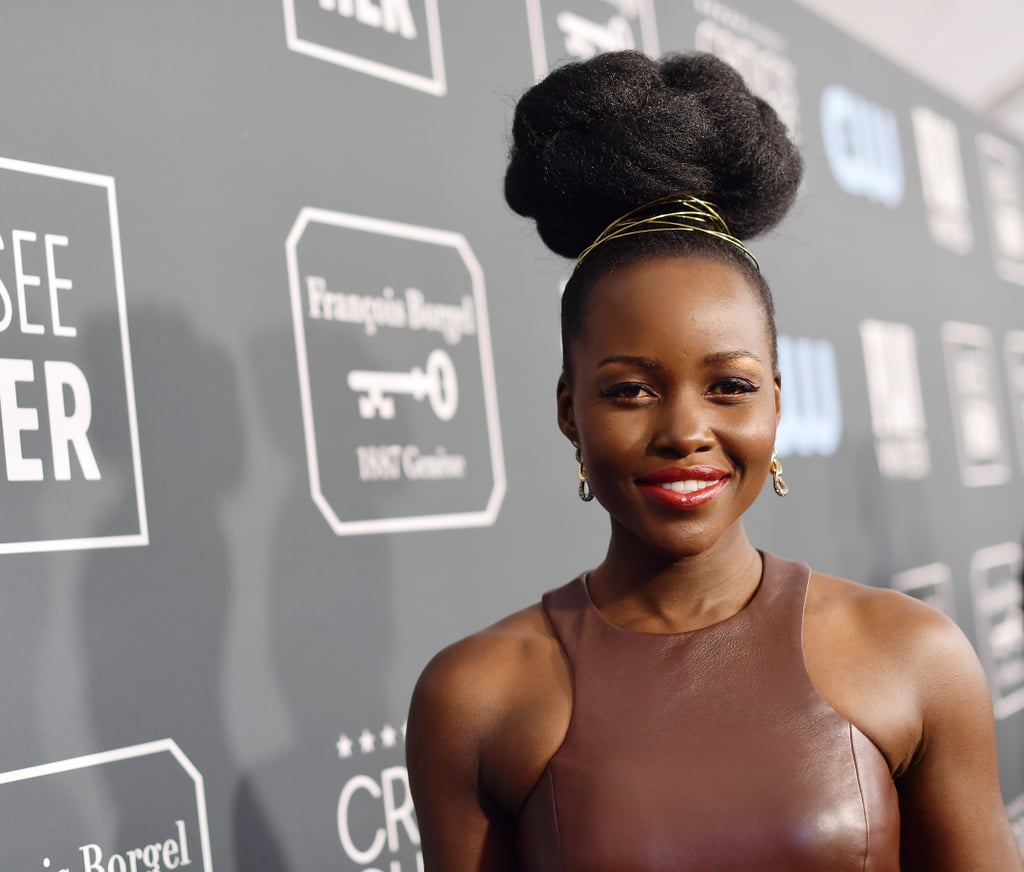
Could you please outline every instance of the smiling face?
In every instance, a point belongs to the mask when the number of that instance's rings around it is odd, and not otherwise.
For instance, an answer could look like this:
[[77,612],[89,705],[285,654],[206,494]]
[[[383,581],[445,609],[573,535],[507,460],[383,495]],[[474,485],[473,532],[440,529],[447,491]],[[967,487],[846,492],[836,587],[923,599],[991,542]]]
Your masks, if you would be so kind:
[[572,377],[559,383],[558,404],[559,426],[570,439],[579,443],[592,491],[612,517],[612,548],[636,548],[674,560],[745,541],[740,518],[760,492],[768,472],[781,402],[764,308],[757,294],[738,270],[720,261],[696,257],[662,257],[631,263],[596,281],[589,291],[584,331],[571,349]]

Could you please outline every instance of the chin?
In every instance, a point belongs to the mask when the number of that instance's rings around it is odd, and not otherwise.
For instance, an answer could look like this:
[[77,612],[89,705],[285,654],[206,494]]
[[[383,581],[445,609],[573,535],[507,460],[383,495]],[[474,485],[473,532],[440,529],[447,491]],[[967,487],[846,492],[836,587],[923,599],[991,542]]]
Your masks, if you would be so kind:
[[728,535],[730,531],[694,530],[655,530],[631,529],[620,525],[620,535],[632,542],[632,547],[642,551],[651,558],[662,558],[666,563],[696,557],[713,549]]

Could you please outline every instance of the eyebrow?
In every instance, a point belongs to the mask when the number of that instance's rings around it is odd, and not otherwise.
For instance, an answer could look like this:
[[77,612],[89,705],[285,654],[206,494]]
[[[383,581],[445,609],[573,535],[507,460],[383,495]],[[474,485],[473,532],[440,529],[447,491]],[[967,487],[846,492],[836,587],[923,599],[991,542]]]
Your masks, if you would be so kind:
[[624,355],[614,355],[601,359],[597,365],[597,369],[610,364],[618,363],[635,366],[645,369],[656,369],[660,367],[660,363],[658,361],[640,356]]
[[703,358],[703,363],[710,364],[725,363],[740,359],[751,359],[759,363],[762,362],[759,356],[750,351],[744,350],[718,352],[707,355]]
[[[639,368],[651,370],[660,368],[661,364],[656,360],[642,356],[626,355],[613,355],[602,359],[597,365],[597,369],[615,363],[635,366]],[[745,350],[715,352],[704,356],[701,361],[705,365],[714,365],[742,359],[751,359],[761,364],[761,358],[753,352]]]

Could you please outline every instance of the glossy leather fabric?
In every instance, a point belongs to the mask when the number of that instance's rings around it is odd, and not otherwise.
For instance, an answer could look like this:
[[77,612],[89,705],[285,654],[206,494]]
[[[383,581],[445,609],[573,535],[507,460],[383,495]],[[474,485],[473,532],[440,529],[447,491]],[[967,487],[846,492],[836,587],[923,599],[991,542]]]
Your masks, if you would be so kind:
[[574,687],[573,711],[567,735],[522,808],[517,823],[517,858],[521,872],[824,872],[899,872],[899,814],[895,789],[883,756],[866,737],[825,703],[811,684],[803,662],[801,633],[809,567],[765,554],[762,581],[753,599],[736,615],[710,627],[684,634],[658,635],[624,631],[607,622],[592,604],[582,577],[544,596],[543,603],[570,663]]

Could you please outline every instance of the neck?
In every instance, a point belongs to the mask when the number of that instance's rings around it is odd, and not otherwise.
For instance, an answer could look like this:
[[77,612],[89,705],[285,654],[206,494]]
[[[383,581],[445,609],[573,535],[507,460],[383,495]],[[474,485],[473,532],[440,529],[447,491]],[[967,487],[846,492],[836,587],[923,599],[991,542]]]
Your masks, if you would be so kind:
[[705,551],[691,555],[669,555],[653,552],[647,547],[635,547],[614,529],[605,560],[589,575],[588,584],[595,605],[609,621],[626,629],[657,633],[679,633],[704,627],[730,617],[744,607],[758,587],[762,570],[761,556],[748,540],[740,523],[733,530]]

